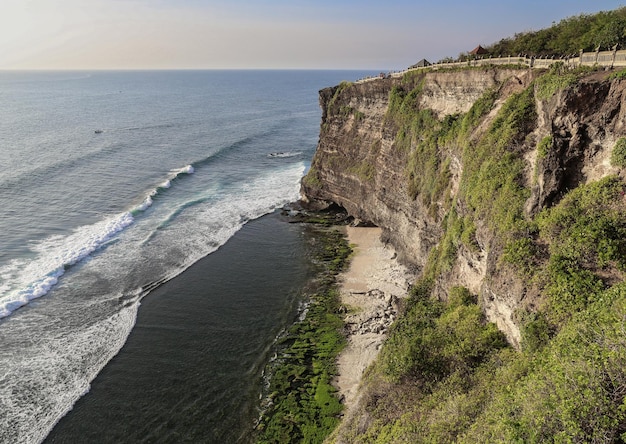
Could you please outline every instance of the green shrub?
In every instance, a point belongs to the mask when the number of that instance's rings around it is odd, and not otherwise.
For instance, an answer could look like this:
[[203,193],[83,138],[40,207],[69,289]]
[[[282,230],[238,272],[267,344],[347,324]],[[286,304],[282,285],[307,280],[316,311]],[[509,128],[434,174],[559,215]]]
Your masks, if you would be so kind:
[[568,194],[556,207],[542,212],[537,219],[539,224],[541,236],[550,242],[550,252],[553,257],[558,258],[562,257],[572,261],[577,265],[591,268],[606,267],[612,263],[620,269],[626,269],[626,210],[623,205],[624,184],[617,176],[610,176],[599,181],[580,186]]
[[626,69],[622,69],[613,73],[609,76],[609,79],[614,80],[612,79],[621,80],[626,78]]
[[523,320],[521,330],[522,346],[523,350],[529,353],[533,353],[540,350],[548,344],[553,334],[552,328],[542,312],[530,314],[527,320]]
[[[451,291],[450,304],[434,314],[435,319],[419,331],[421,335],[414,340],[421,355],[438,366],[436,371],[416,365],[417,372],[407,379],[403,387],[387,388],[377,395],[375,409],[368,411],[371,422],[365,434],[354,433],[350,442],[456,442],[460,443],[495,442],[622,442],[626,428],[625,388],[626,384],[626,337],[623,332],[626,315],[626,283],[621,283],[602,293],[598,299],[570,319],[556,336],[543,314],[529,315],[523,322],[523,353],[502,347],[496,336],[489,337],[488,328],[483,329],[471,302],[465,299],[467,291],[459,288]],[[437,352],[437,361],[430,355]],[[430,352],[426,344],[434,348]]]
[[445,304],[429,297],[422,297],[413,301],[407,313],[394,325],[381,355],[381,364],[384,374],[392,381],[398,382],[409,377],[429,391],[434,385],[456,372],[465,372],[483,362],[493,351],[506,347],[506,341],[503,335],[494,324],[486,323],[482,310],[476,303],[476,297],[465,288],[455,287],[450,290],[449,302]]
[[517,233],[525,220],[524,213],[524,205],[531,192],[521,184],[526,163],[516,148],[524,139],[533,126],[536,119],[535,103],[532,88],[528,88],[522,92],[511,96],[502,107],[486,133],[479,141],[466,147],[463,154],[463,174],[461,182],[461,193],[476,218],[486,221],[491,229],[504,239]]
[[[530,355],[533,363],[526,375],[507,386],[496,388],[493,399],[469,429],[461,442],[622,442],[626,428],[626,413],[623,389],[626,385],[626,338],[623,333],[626,310],[626,285],[622,283],[607,291],[584,311],[575,315],[555,338],[534,355]],[[545,325],[536,327],[541,331],[545,329]]]
[[458,286],[450,288],[448,296],[448,309],[453,309],[459,306],[465,305],[468,306],[472,304],[477,304],[477,297],[470,292],[466,287]]
[[532,239],[527,237],[524,237],[516,239],[510,241],[505,245],[502,257],[504,261],[517,267],[522,272],[527,275],[532,273],[534,265],[534,260],[536,253],[536,246]]
[[600,296],[605,287],[602,277],[602,270],[626,270],[626,210],[623,205],[624,183],[616,176],[610,176],[599,181],[580,186],[566,195],[558,205],[539,214],[537,219],[541,238],[549,244],[550,257],[544,271],[545,293],[548,297],[546,305],[550,319],[554,322],[561,324],[574,313],[583,310]]
[[599,45],[603,50],[618,44],[622,48],[626,42],[623,30],[626,26],[626,12],[623,7],[614,9],[593,14],[581,14],[563,19],[558,22],[553,22],[551,26],[541,30],[520,32],[510,37],[505,38],[486,48],[493,56],[504,56],[523,53],[538,56],[560,54],[577,54],[582,48],[586,51],[594,51]]
[[546,157],[552,145],[553,140],[551,135],[544,137],[540,142],[537,147],[537,154],[538,158],[542,159]]
[[434,328],[434,320],[442,313],[443,304],[427,297],[412,300],[410,308],[405,315],[392,326],[389,337],[381,354],[381,366],[386,377],[393,382],[397,383],[410,376],[418,376],[419,370],[424,366],[428,366],[435,372],[437,366],[433,361],[438,357],[432,355],[429,344],[424,340],[425,336],[430,336]]
[[554,73],[548,73],[536,80],[537,98],[542,100],[546,100],[552,97],[555,93],[564,89],[576,83],[578,79],[578,75],[571,73],[564,74]]
[[626,138],[623,137],[618,139],[615,145],[611,154],[611,165],[623,168],[626,168]]

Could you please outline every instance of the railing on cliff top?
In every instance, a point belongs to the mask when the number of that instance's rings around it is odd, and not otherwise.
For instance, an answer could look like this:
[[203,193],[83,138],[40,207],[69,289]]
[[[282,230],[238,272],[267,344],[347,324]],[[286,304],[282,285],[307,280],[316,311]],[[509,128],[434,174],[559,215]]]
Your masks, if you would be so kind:
[[595,66],[612,68],[617,67],[626,67],[626,50],[615,50],[606,51],[582,52],[577,56],[570,56],[558,58],[539,58],[523,56],[513,56],[493,58],[478,58],[460,62],[439,62],[421,67],[412,67],[402,71],[393,72],[373,77],[367,77],[359,80],[355,83],[360,83],[378,79],[382,77],[400,77],[409,72],[423,70],[436,70],[446,68],[455,68],[470,67],[490,65],[524,65],[530,68],[547,68],[554,63],[561,62],[566,66],[573,68],[580,66]]

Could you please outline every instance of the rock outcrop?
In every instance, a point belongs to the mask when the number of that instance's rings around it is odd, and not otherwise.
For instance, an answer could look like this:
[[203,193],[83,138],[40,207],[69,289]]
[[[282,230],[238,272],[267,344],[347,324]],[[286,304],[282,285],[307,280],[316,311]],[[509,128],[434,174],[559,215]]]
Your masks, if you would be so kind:
[[[506,100],[514,94],[535,87],[533,82],[542,73],[525,69],[474,69],[449,72],[430,72],[403,78],[385,78],[357,84],[346,83],[320,91],[322,119],[319,143],[309,172],[302,182],[302,197],[309,205],[322,206],[332,202],[345,208],[352,217],[382,227],[383,239],[391,243],[403,261],[422,270],[426,266],[429,255],[440,243],[445,230],[444,224],[451,206],[462,216],[468,204],[462,191],[464,172],[469,154],[455,149],[453,140],[437,146],[440,163],[445,163],[448,184],[444,192],[437,195],[434,203],[411,194],[408,168],[415,142],[409,150],[398,148],[401,126],[390,110],[392,95],[400,89],[409,97],[412,93],[415,110],[429,109],[441,123],[448,117],[466,114],[478,100],[490,91],[496,95],[493,105],[466,137],[468,141],[478,140],[488,131]],[[535,119],[514,140],[511,149],[525,161],[524,173],[518,182],[529,191],[524,210],[528,216],[557,203],[567,191],[581,183],[619,172],[609,161],[611,150],[618,138],[626,135],[626,81],[608,79],[608,73],[598,72],[554,93],[547,98],[534,98]],[[501,263],[502,246],[489,220],[478,220],[475,224],[473,249],[460,243],[449,267],[438,275],[435,291],[444,300],[450,287],[461,284],[477,294],[488,319],[496,323],[513,345],[520,346],[520,331],[516,313],[522,306],[531,310],[538,296],[533,286]]]

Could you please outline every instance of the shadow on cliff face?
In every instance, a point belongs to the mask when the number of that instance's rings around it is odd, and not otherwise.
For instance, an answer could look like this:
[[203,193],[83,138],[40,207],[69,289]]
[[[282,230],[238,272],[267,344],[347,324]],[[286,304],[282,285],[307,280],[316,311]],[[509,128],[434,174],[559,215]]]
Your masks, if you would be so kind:
[[[590,180],[596,180],[610,173],[601,167],[616,135],[623,131],[623,117],[622,112],[623,86],[616,82],[606,82],[606,73],[597,73],[588,77],[573,88],[566,89],[547,100],[539,103],[540,121],[544,122],[543,127],[539,125],[538,131],[547,134],[552,138],[544,157],[539,161],[537,170],[540,186],[534,190],[529,205],[529,214],[534,215],[543,209],[556,206],[569,191]],[[594,174],[594,169],[601,172]]]

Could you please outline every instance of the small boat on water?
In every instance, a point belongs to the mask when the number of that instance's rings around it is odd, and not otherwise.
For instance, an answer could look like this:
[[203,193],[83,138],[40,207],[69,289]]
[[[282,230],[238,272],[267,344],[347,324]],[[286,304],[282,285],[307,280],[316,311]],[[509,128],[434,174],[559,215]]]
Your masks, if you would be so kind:
[[95,132],[95,134],[99,134],[103,133],[103,130],[99,129],[97,129],[93,132]]

